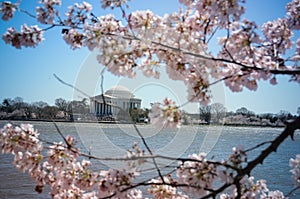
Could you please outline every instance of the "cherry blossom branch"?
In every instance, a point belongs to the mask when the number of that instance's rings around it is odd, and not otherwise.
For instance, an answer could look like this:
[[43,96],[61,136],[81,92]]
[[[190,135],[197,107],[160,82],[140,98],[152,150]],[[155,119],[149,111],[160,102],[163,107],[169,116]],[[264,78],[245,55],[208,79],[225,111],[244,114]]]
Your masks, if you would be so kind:
[[[139,136],[143,143],[150,155],[153,155],[153,153],[151,149],[147,143],[143,136],[137,127],[136,124],[133,124],[134,127]],[[160,168],[159,168],[155,159],[156,158],[152,158],[153,163],[161,180],[162,180],[163,183],[164,181],[164,179],[161,172]]]
[[[273,74],[278,75],[300,75],[300,70],[296,69],[290,70],[285,70],[271,69],[261,68],[254,65],[252,66],[244,64],[235,60],[236,59],[230,60],[223,58],[219,58],[211,56],[207,56],[200,54],[194,53],[190,51],[175,47],[155,41],[151,41],[151,43],[168,49],[173,51],[182,53],[185,55],[189,55],[194,57],[201,58],[206,60],[210,60],[220,62],[235,64],[242,67],[242,70],[252,70],[264,72]],[[117,36],[127,40],[136,40],[142,42],[142,39],[138,38],[137,36],[129,35],[117,35],[113,33],[107,33],[103,35],[113,36]]]
[[[248,75],[249,73],[250,72],[246,73],[248,72],[244,72],[242,75],[238,74],[239,75],[229,75],[214,81],[214,82],[208,84],[207,87],[208,88],[219,83],[236,76],[240,77]],[[187,105],[192,102],[192,101],[196,99],[197,95],[201,93],[199,92],[203,91],[201,90],[197,92],[195,96],[192,97],[192,98],[178,106],[178,108],[181,108]]]
[[300,186],[298,186],[294,188],[287,194],[284,196],[287,198],[290,196],[299,189],[300,191]]
[[[131,122],[131,123],[135,129],[137,133],[141,139],[144,145],[151,156],[153,156],[153,153],[151,149],[145,140],[143,136],[139,130],[134,122]],[[63,84],[72,88],[88,97],[90,97],[88,94],[77,88],[71,84],[67,83],[61,79],[55,74],[54,75],[54,76],[57,80]],[[156,158],[152,158],[153,163],[162,181],[164,181],[163,177],[155,159]],[[101,80],[101,84],[102,94],[103,92],[103,76],[104,70],[102,70],[101,75],[102,76]],[[62,136],[66,143],[68,143],[64,137],[63,136],[56,124],[54,123],[57,130],[60,135]],[[119,109],[124,111],[125,113],[125,110],[124,110],[120,107],[110,103],[107,104],[112,105],[115,107],[119,108]],[[105,100],[104,96],[102,95],[103,102],[106,103]],[[93,157],[91,156],[85,156],[91,158]]]
[[261,147],[262,146],[268,144],[270,144],[274,141],[265,141],[267,142],[263,142],[257,145],[246,150],[244,151],[247,152],[248,152],[256,149]]
[[181,49],[157,42],[152,41],[152,43],[156,44],[169,49],[172,50],[183,53],[184,54],[189,55],[200,58],[208,60],[218,61],[228,63],[234,64],[238,65],[247,70],[253,70],[267,72],[274,74],[289,75],[296,75],[294,74],[300,75],[300,70],[283,70],[269,69],[259,68],[255,66],[251,66],[238,62],[234,60],[230,60],[222,58],[218,58],[206,56]]
[[[252,161],[247,164],[247,166],[243,168],[239,168],[239,166],[231,165],[224,164],[223,162],[216,162],[208,161],[204,159],[182,158],[172,158],[175,160],[180,160],[181,164],[176,168],[177,173],[182,167],[186,170],[198,170],[201,165],[216,165],[213,167],[217,168],[217,166],[226,168],[231,169],[237,173],[233,179],[232,177],[232,182],[227,182],[217,189],[215,189],[208,187],[202,187],[202,185],[195,184],[191,183],[182,183],[179,181],[167,180],[169,181],[156,181],[148,180],[144,181],[134,184],[129,183],[120,185],[119,189],[120,193],[125,192],[128,190],[133,189],[140,186],[160,186],[164,185],[176,188],[185,188],[198,190],[202,189],[209,192],[209,193],[202,198],[206,198],[215,197],[229,187],[235,184],[237,195],[238,197],[243,195],[242,184],[241,180],[247,175],[250,175],[250,173],[257,165],[261,163],[265,157],[269,156],[271,152],[276,150],[281,143],[289,136],[293,137],[294,132],[296,129],[300,129],[299,117],[294,121],[288,124],[286,128],[272,143],[267,149],[263,150],[261,155],[260,155]],[[60,144],[55,147],[50,147],[49,150],[56,151],[58,152],[51,152],[52,155],[71,152],[69,157],[71,162],[72,158],[76,158],[78,156],[75,154],[82,155],[79,150],[74,147],[74,140],[69,137],[65,139],[59,129],[58,130],[61,135],[65,140],[65,146]],[[38,144],[37,136],[33,140],[29,136],[31,145],[21,142],[19,142],[20,146],[26,145],[30,148],[34,148],[35,143]],[[219,175],[213,169],[209,175],[215,176]],[[155,158],[161,158],[172,159],[171,157],[158,156]],[[109,195],[109,197],[115,196],[118,192],[113,191],[112,195]],[[126,159],[118,159],[121,161],[128,161],[132,158],[128,158]],[[191,162],[199,163],[199,165],[191,165]],[[253,166],[251,166],[252,162],[258,162]],[[175,171],[174,169],[168,173],[171,174]],[[152,155],[147,158],[154,158]],[[93,157],[88,155],[84,157]],[[7,139],[8,138],[0,137],[3,139]],[[28,139],[26,136],[22,138]],[[51,154],[48,158],[52,158]],[[204,167],[204,171],[208,168]],[[186,165],[185,164],[186,162],[190,162]],[[30,135],[36,135],[31,133],[30,133]],[[5,136],[8,134],[3,134]],[[23,129],[26,127],[22,127]],[[116,161],[117,159],[113,159]]]
[[53,121],[53,123],[58,133],[62,138],[67,146],[68,149],[71,149],[72,147],[72,145],[68,142],[66,138],[62,133],[56,123]]
[[20,9],[19,8],[20,12],[26,13],[25,14],[32,18],[36,19],[36,15],[33,14],[27,11],[27,10]]
[[245,168],[241,169],[239,169],[237,174],[234,178],[233,182],[229,183],[226,183],[219,188],[215,190],[211,193],[202,198],[202,199],[211,198],[211,197],[215,198],[217,194],[219,194],[232,185],[236,185],[238,189],[238,187],[240,183],[244,176],[248,175],[249,177],[251,172],[257,165],[262,164],[266,157],[268,157],[272,152],[276,152],[276,151],[279,146],[286,138],[290,136],[293,141],[294,134],[297,129],[300,129],[300,117],[298,117],[292,122],[285,124],[287,125],[283,132],[271,142],[271,145],[261,152],[261,154],[253,160],[249,162]]
[[290,136],[293,141],[294,139],[294,134],[297,129],[300,129],[300,116],[293,121],[294,122],[286,123],[286,127],[282,133],[275,139],[272,141],[271,145],[261,152],[261,154],[256,158],[248,163],[248,164],[245,168],[241,170],[239,175],[250,175],[250,173],[258,164],[262,164],[266,157],[268,157],[272,152],[276,152],[276,151],[279,146],[286,138]]

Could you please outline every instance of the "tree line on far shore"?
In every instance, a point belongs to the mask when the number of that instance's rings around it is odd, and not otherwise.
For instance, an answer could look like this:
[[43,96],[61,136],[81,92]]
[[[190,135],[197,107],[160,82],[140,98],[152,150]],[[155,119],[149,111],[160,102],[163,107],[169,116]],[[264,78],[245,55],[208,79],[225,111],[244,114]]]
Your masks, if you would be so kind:
[[[5,120],[5,119],[16,120],[63,120],[67,121],[82,120],[105,120],[110,121],[115,120],[114,116],[110,115],[105,116],[100,118],[95,116],[90,113],[90,106],[89,99],[85,98],[81,100],[75,100],[69,101],[65,99],[61,98],[55,99],[54,105],[50,105],[43,101],[39,101],[31,103],[26,102],[20,97],[16,97],[12,99],[10,98],[5,98],[0,105],[0,119]],[[132,109],[127,112],[123,111],[118,114],[117,117],[120,120],[132,120],[136,122],[144,121],[148,118],[149,109],[146,108],[142,109]]]
[[[223,104],[219,103],[215,103],[205,106],[201,106],[199,109],[199,114],[184,114],[184,123],[193,123],[212,124],[210,123],[216,124],[239,125],[248,125],[271,126],[283,126],[286,121],[294,119],[298,116],[294,115],[289,112],[285,110],[282,110],[277,113],[269,113],[257,114],[253,111],[249,110],[245,107],[238,108],[235,112],[231,111],[227,111]],[[300,115],[300,107],[298,107],[297,114]]]
[[43,101],[39,101],[31,103],[26,102],[20,97],[16,97],[13,99],[9,98],[5,98],[0,105],[0,119],[46,119],[44,120],[51,119],[59,119],[72,120],[73,113],[79,113],[85,115],[89,113],[89,103],[87,98],[83,98],[82,100],[76,100],[68,101],[62,98],[56,98],[54,105],[50,105]]
[[[28,119],[46,120],[50,119],[73,120],[83,119],[84,120],[91,120],[89,101],[86,97],[81,100],[74,100],[70,101],[60,98],[55,99],[54,105],[50,105],[43,101],[39,101],[31,103],[26,102],[20,97],[12,98],[5,98],[0,105],[0,119]],[[280,126],[286,121],[295,118],[296,116],[287,111],[283,110],[276,114],[272,113],[257,114],[245,107],[238,108],[235,112],[231,111],[227,111],[226,107],[220,103],[214,103],[207,106],[201,106],[199,109],[199,113],[193,114],[183,111],[182,117],[184,124],[193,124],[197,123],[208,124],[214,123],[215,124],[221,123],[226,124],[244,124],[265,125]],[[136,122],[146,118],[150,110],[146,108],[142,109],[129,110],[129,117],[119,115],[119,119],[129,118]],[[300,114],[300,107],[298,107],[297,114]]]

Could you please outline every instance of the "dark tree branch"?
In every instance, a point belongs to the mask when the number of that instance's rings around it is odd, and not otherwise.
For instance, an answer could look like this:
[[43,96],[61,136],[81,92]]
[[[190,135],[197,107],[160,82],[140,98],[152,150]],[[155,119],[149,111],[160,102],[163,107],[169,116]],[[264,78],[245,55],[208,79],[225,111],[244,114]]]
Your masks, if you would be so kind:
[[244,176],[249,175],[250,175],[251,171],[258,165],[263,163],[263,162],[272,152],[276,152],[276,151],[280,145],[286,138],[290,136],[293,141],[294,132],[298,129],[300,129],[300,117],[298,117],[292,122],[286,124],[286,127],[282,133],[276,138],[271,142],[271,145],[261,152],[261,154],[253,160],[249,162],[245,168],[241,169],[238,170],[238,174],[234,177],[234,181],[231,183],[226,183],[224,184],[219,188],[202,198],[203,199],[214,197],[229,187],[233,185],[237,185],[240,184],[240,180],[243,179]]
[[299,189],[300,189],[300,186],[298,186],[294,188],[286,195],[284,196],[287,198],[293,194],[293,193]]
[[[151,149],[145,140],[143,136],[135,124],[133,124],[134,127],[136,131],[141,139],[143,143],[150,155],[153,155],[153,153]],[[162,174],[159,167],[158,166],[155,158],[152,158],[153,162],[154,165],[160,178],[161,178],[162,182],[165,182]]]
[[64,136],[55,122],[53,122],[54,125],[58,133],[62,138],[66,144],[68,149],[71,149],[72,147],[68,141],[66,140],[65,136]]
[[300,117],[298,117],[292,122],[285,124],[287,125],[285,129],[276,139],[272,141],[271,145],[261,152],[261,154],[256,158],[248,163],[248,164],[245,168],[241,170],[239,175],[250,175],[250,173],[258,164],[262,164],[266,157],[268,157],[272,152],[276,152],[276,151],[281,143],[288,137],[290,136],[293,141],[295,131],[298,129],[300,129]]
[[256,149],[262,146],[267,144],[271,144],[273,142],[271,141],[265,141],[267,142],[263,142],[259,144],[244,151],[245,152],[247,153],[248,152]]
[[[244,70],[251,70],[264,72],[273,74],[278,75],[300,75],[300,69],[286,70],[272,69],[260,68],[254,65],[247,65],[242,63],[235,60],[230,60],[223,58],[219,58],[211,56],[208,56],[191,52],[187,50],[182,49],[164,44],[160,42],[152,41],[152,45],[153,44],[172,50],[176,52],[180,52],[186,55],[191,55],[189,56],[197,57],[202,59],[215,61],[220,62],[235,64],[239,66]],[[142,41],[142,39],[132,35],[123,35],[125,36],[121,36],[123,39],[132,40]],[[111,36],[116,36],[120,37],[120,35],[115,34],[111,33],[108,33],[104,35]]]

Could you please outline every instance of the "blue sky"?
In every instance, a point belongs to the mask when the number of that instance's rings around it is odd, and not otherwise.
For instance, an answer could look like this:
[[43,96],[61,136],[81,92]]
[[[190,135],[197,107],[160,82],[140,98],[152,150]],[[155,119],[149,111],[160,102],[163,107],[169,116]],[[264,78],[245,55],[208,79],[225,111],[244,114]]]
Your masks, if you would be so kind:
[[[76,85],[81,89],[92,95],[100,93],[100,72],[102,67],[98,65],[92,53],[86,49],[82,49],[73,51],[65,43],[60,35],[60,29],[53,29],[45,33],[46,38],[41,45],[36,48],[25,48],[21,50],[16,49],[7,45],[1,39],[0,44],[0,72],[1,76],[0,81],[0,103],[5,98],[13,98],[19,96],[23,98],[25,102],[45,101],[50,104],[54,104],[55,99],[61,97],[68,100],[79,99],[83,97],[80,93],[76,93],[70,88],[63,85],[56,80],[53,75],[54,73],[67,82]],[[300,85],[292,82],[288,82],[288,78],[283,76],[278,76],[279,85],[273,86],[266,82],[259,82],[258,90],[254,92],[246,89],[240,93],[232,93],[221,84],[212,89],[215,97],[212,101],[224,103],[228,110],[234,111],[243,106],[257,113],[267,113],[265,112],[277,113],[281,110],[287,110],[296,115],[297,107],[300,107]],[[142,107],[149,107],[150,102],[157,101],[162,101],[165,97],[170,96],[181,104],[185,102],[185,98],[187,94],[184,85],[179,82],[174,82],[163,76],[161,80],[149,79],[140,76],[132,81],[125,78],[118,78],[106,72],[104,80],[104,89],[107,89],[116,84],[123,84],[132,90],[136,96],[143,99]],[[245,17],[256,21],[260,25],[267,20],[273,20],[283,16],[285,12],[285,4],[289,1],[277,0],[248,0],[246,7],[247,8]],[[156,13],[161,14],[168,12],[177,11],[178,5],[177,0],[151,0],[151,4],[146,0],[135,0],[130,4],[132,10],[142,10],[149,9]],[[24,21],[29,25],[35,25],[34,21],[22,13],[9,22],[0,21],[0,33],[3,34],[8,27],[14,25],[17,29]],[[99,1],[94,0],[94,11],[97,15],[106,14],[113,11],[108,10],[104,11],[100,9]],[[33,0],[29,3],[24,1],[21,7],[34,12]],[[193,112],[196,110],[198,105],[193,104],[185,107],[188,111]],[[72,0],[65,4],[76,1]]]

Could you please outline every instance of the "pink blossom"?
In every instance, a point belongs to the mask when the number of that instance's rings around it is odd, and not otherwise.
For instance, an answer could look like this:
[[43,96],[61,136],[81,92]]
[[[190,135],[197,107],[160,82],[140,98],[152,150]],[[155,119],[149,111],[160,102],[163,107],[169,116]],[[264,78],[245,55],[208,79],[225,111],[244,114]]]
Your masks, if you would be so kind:
[[[277,199],[281,199],[285,198],[282,192],[278,191],[271,191],[267,188],[266,181],[264,180],[259,180],[255,182],[253,176],[249,176],[251,177],[244,177],[240,182],[244,185],[240,187],[240,190],[241,198],[254,199],[258,198],[265,199],[272,199],[276,198]],[[224,193],[220,195],[220,199],[233,199],[237,197],[237,189],[233,188],[231,192],[232,193]]]
[[133,189],[128,193],[128,196],[127,194],[128,199],[143,199],[143,195],[141,190]]
[[150,119],[151,123],[157,126],[164,128],[179,128],[181,124],[181,112],[179,111],[177,106],[175,102],[174,102],[170,99],[166,98],[168,99],[165,99],[163,104],[157,103],[152,104],[151,111],[149,114]]
[[122,5],[127,3],[127,0],[101,0],[102,9],[103,7],[104,9],[108,7],[111,7],[113,9],[115,7],[120,7]]
[[54,19],[56,15],[59,15],[57,10],[53,7],[56,6],[60,6],[61,4],[61,0],[42,0],[38,2],[41,4],[43,4],[43,7],[38,7],[36,8],[37,18],[38,21],[43,24],[54,24]]
[[272,85],[276,85],[277,84],[277,80],[275,76],[270,80],[270,82]]
[[[239,5],[239,2],[244,3],[244,1],[235,0],[231,1],[226,1],[218,0],[214,1],[208,0],[199,0],[195,2],[195,7],[199,12],[200,13],[207,14],[210,18],[212,20],[218,19],[218,26],[223,27],[229,26],[228,25],[230,20],[235,21],[239,21],[241,15],[245,12],[245,8],[243,6]],[[184,3],[187,5],[191,5],[191,3],[187,1]]]
[[30,27],[25,24],[21,27],[21,45],[25,46],[26,47],[35,47],[41,42],[45,39],[43,37],[43,33],[44,31],[37,26],[30,26]]
[[288,16],[290,17],[289,22],[292,29],[294,29],[299,30],[300,28],[300,1],[298,0],[294,0],[290,2],[286,5],[286,11]]
[[242,163],[246,163],[247,161],[247,154],[244,150],[243,147],[233,147],[232,149],[232,153],[229,157],[228,160],[233,166],[241,168],[242,167]]
[[188,193],[190,193],[196,196],[203,196],[207,194],[208,192],[207,190],[212,188],[213,183],[215,179],[216,168],[215,165],[208,163],[206,159],[206,154],[204,153],[200,153],[199,155],[195,154],[190,155],[189,158],[194,160],[196,161],[186,161],[182,163],[180,163],[180,167],[177,170],[178,183],[186,184],[190,186],[186,187],[183,187],[183,190]]
[[140,149],[140,148],[137,143],[134,143],[133,148],[132,146],[133,150],[129,150],[127,151],[127,155],[125,157],[129,159],[132,159],[137,158],[137,160],[129,160],[128,159],[127,164],[129,168],[129,169],[135,171],[136,167],[141,165],[145,163],[147,159],[139,158],[144,156],[144,150]]
[[167,199],[165,198],[174,199],[188,199],[189,197],[181,192],[177,190],[178,189],[174,186],[166,185],[169,184],[174,180],[169,176],[165,177],[164,178],[164,182],[168,184],[164,185],[166,184],[160,184],[162,183],[161,179],[153,179],[149,182],[152,183],[151,187],[147,191],[157,199]]
[[[98,191],[98,197],[102,198],[103,197],[107,197],[113,194],[115,194],[116,195],[112,198],[127,198],[128,194],[132,197],[134,196],[132,192],[128,191],[121,191],[125,188],[132,186],[132,182],[138,174],[134,171],[130,171],[128,172],[124,170],[120,171],[120,170],[109,169],[108,171],[103,171],[99,174],[103,177],[101,180],[99,184]],[[136,195],[139,196],[139,194]]]
[[13,18],[14,14],[14,13],[18,7],[19,6],[19,2],[18,2],[15,4],[13,4],[9,1],[5,1],[0,3],[0,13],[2,13],[2,20],[7,21],[12,18]]
[[194,1],[192,0],[180,0],[178,1],[188,7],[192,5],[193,5]]
[[8,29],[7,29],[6,33],[2,35],[2,39],[6,42],[4,43],[10,44],[16,48],[21,49],[22,46],[29,47],[35,47],[44,40],[43,35],[44,31],[37,26],[30,26],[30,27],[25,24],[21,26],[21,32],[19,32],[12,27]]
[[85,24],[86,21],[90,19],[90,16],[89,16],[92,9],[92,5],[84,1],[82,4],[75,3],[74,6],[70,6],[68,7],[68,11],[64,14],[68,17],[67,18],[64,22],[64,24],[72,27],[76,27],[76,26],[81,24],[81,23]]
[[74,49],[81,48],[83,44],[84,34],[81,33],[77,31],[78,30],[73,28],[68,30],[63,34],[63,37],[66,43],[70,45],[72,49]]
[[291,158],[289,162],[291,168],[290,172],[292,173],[292,178],[294,182],[296,187],[299,186],[300,186],[300,154],[298,154],[295,159]]
[[230,36],[228,37],[219,38],[219,44],[223,46],[223,50],[219,53],[219,57],[230,59],[238,60],[243,63],[247,65],[253,63],[252,45],[256,43],[260,43],[261,39],[256,31],[257,27],[257,25],[253,22],[245,19],[239,24],[234,24],[232,25],[236,25],[231,27],[233,30]]
[[277,56],[279,55],[276,53],[280,53],[284,54],[286,50],[292,48],[292,43],[291,38],[293,35],[292,31],[288,28],[287,22],[286,19],[277,19],[277,20],[263,24],[262,28],[265,38],[266,36],[265,45],[270,45],[271,49],[274,51],[276,57]]
[[2,39],[4,40],[6,44],[10,44],[16,48],[20,49],[21,48],[20,33],[12,27],[11,27],[7,29],[6,33],[2,35]]
[[159,79],[160,73],[156,70],[157,69],[155,68],[160,66],[159,62],[155,61],[157,60],[152,60],[150,55],[149,57],[147,57],[141,60],[141,66],[140,64],[139,68],[143,73],[146,77],[153,77],[157,79]]
[[275,190],[277,191],[269,191],[266,195],[265,193],[262,197],[261,195],[261,199],[284,199],[286,198],[281,191]]

